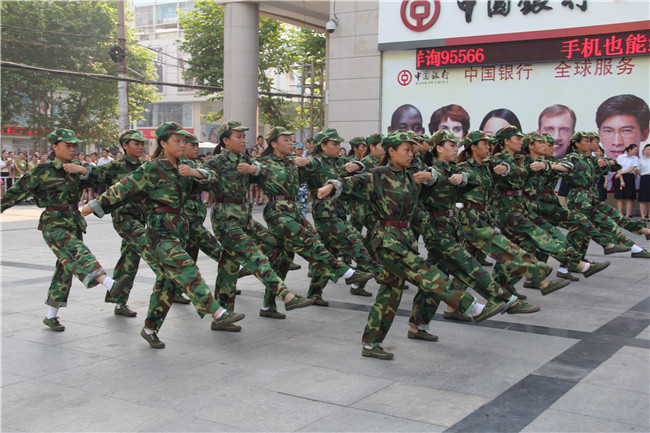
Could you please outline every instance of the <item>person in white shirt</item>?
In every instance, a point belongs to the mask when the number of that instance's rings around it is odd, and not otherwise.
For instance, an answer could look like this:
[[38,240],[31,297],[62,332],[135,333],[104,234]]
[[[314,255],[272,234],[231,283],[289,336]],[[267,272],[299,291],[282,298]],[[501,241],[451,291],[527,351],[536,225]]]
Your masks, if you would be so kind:
[[637,144],[630,144],[624,149],[623,153],[616,158],[617,162],[622,168],[618,171],[614,177],[615,181],[614,186],[614,196],[617,201],[617,207],[619,212],[623,213],[623,205],[624,201],[626,210],[625,215],[629,219],[631,216],[632,209],[636,196],[635,171],[639,165],[638,150]]
[[97,165],[100,166],[105,164],[113,160],[113,158],[111,158],[109,154],[108,149],[104,148],[103,148],[101,152],[102,153],[102,157],[98,159]]
[[650,221],[650,216],[648,212],[648,202],[650,202],[650,144],[646,144],[643,148],[642,154],[639,160],[638,167],[636,173],[641,176],[640,183],[639,194],[638,198],[642,220]]

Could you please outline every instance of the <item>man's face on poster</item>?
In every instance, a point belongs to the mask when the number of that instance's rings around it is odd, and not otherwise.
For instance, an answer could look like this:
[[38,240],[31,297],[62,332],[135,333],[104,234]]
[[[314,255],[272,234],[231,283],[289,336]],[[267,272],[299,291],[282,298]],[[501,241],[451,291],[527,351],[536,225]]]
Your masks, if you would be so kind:
[[622,154],[624,150],[628,145],[633,144],[639,145],[648,139],[649,129],[642,130],[635,116],[627,114],[620,114],[609,117],[603,121],[599,129],[599,135],[601,139],[601,143],[605,151],[606,156],[615,158]]
[[402,130],[410,130],[418,134],[424,134],[423,120],[420,112],[416,109],[408,107],[399,108],[396,118],[396,122],[388,127],[388,132],[401,129]]
[[574,133],[575,126],[569,112],[568,111],[556,116],[546,116],[542,117],[538,133],[542,134],[547,133],[551,135],[555,141],[553,156],[556,158],[562,158],[566,155],[567,149],[570,143],[570,138]]

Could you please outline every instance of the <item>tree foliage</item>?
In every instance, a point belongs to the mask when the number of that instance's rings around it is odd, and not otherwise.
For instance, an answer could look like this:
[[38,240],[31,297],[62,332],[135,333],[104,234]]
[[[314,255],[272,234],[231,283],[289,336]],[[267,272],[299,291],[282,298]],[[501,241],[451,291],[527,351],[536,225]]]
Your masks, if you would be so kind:
[[[190,55],[191,59],[185,72],[187,78],[196,78],[198,84],[223,87],[224,41],[224,7],[211,0],[197,0],[193,9],[181,15],[181,25],[184,29],[184,40],[181,45],[181,49]],[[259,34],[259,90],[263,92],[274,92],[272,77],[267,76],[267,70],[282,73],[293,70],[304,61],[308,63],[313,59],[317,67],[322,67],[325,60],[325,35],[307,29],[294,27],[266,17],[260,17]],[[260,120],[265,123],[292,129],[300,126],[299,108],[296,102],[279,97],[259,96]],[[206,116],[210,121],[215,121],[222,117],[222,113],[211,113]],[[207,95],[220,99],[223,95],[204,90],[203,95]]]
[[[116,75],[117,65],[108,54],[109,49],[117,43],[117,3],[113,1],[6,1],[1,3],[2,33],[2,56],[3,60],[52,69]],[[114,143],[118,133],[117,83],[31,71],[2,68],[2,124],[26,126],[46,134],[56,127],[63,127],[75,130],[87,142]],[[155,79],[154,54],[137,44],[134,31],[127,29],[127,64],[130,69],[128,76],[141,79]],[[157,97],[154,87],[130,83],[129,88],[130,122],[138,119],[145,105],[154,102]]]

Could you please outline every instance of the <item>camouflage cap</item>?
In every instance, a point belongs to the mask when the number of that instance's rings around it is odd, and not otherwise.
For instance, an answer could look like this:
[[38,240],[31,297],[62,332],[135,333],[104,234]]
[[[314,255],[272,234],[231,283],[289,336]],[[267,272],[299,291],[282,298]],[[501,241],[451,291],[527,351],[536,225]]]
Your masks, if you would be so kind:
[[341,142],[345,140],[341,137],[340,137],[336,129],[332,128],[328,128],[323,130],[318,133],[314,139],[314,146],[319,146],[325,141],[334,141]]
[[552,135],[548,133],[547,133],[542,134],[542,135],[544,142],[556,143],[556,141],[552,136]]
[[577,131],[571,136],[570,141],[572,143],[578,142],[582,140],[583,138],[588,137],[589,137],[588,133],[587,133],[583,131]]
[[416,140],[417,140],[421,142],[426,141],[428,142],[430,138],[430,137],[425,134],[418,134],[415,136]]
[[445,141],[460,142],[461,140],[454,136],[450,131],[446,130],[439,130],[434,133],[429,140],[429,144],[432,146],[442,145]]
[[494,138],[498,143],[514,136],[519,136],[524,137],[524,134],[520,132],[516,126],[512,125],[507,125],[499,130],[495,133]]
[[231,130],[240,131],[244,131],[249,130],[249,128],[241,125],[241,122],[234,120],[229,120],[229,121],[222,123],[217,132],[217,133],[220,139],[226,132],[227,132]]
[[185,130],[184,130],[177,132],[185,136],[185,141],[189,143],[197,143],[198,145],[199,141],[195,134],[193,134]]
[[536,132],[531,132],[527,134],[526,134],[523,139],[523,147],[527,147],[532,143],[536,141],[544,141],[544,137]]
[[77,143],[82,142],[76,136],[75,132],[72,130],[62,128],[58,128],[47,136],[50,144],[55,144],[60,141],[64,141],[68,142]]
[[383,134],[376,132],[374,133],[373,133],[367,137],[366,138],[366,143],[369,145],[375,145],[379,144],[383,140],[384,136]]
[[349,145],[350,143],[351,147],[357,147],[362,144],[367,145],[366,138],[363,136],[358,136],[349,140]]
[[591,132],[587,132],[587,136],[588,136],[592,139],[600,139],[600,138],[597,132],[589,131]]
[[180,133],[183,129],[182,125],[176,122],[169,121],[163,123],[157,128],[155,132],[157,139],[173,133]]
[[408,132],[401,130],[396,130],[398,131],[393,131],[386,135],[382,141],[382,145],[387,153],[389,148],[396,148],[400,145],[405,142],[413,144],[418,146],[418,144]]
[[282,127],[273,127],[266,136],[265,138],[266,142],[270,144],[273,141],[277,140],[280,135],[288,135],[290,136],[294,134],[294,132],[288,131],[286,128]]
[[473,144],[477,143],[481,140],[487,140],[489,144],[490,138],[483,131],[479,130],[475,130],[468,133],[464,139],[463,142],[464,147],[467,148]]
[[125,131],[121,136],[119,140],[120,144],[125,144],[132,140],[144,142],[147,140],[141,133],[140,131],[133,129],[132,129]]

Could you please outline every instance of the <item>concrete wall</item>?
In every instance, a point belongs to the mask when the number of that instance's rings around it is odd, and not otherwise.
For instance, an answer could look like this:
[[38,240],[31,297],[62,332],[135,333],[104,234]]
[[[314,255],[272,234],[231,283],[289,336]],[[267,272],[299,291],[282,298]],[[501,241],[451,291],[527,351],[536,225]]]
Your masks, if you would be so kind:
[[328,48],[327,89],[329,90],[327,112],[327,126],[335,128],[346,141],[354,136],[365,135],[379,131],[381,115],[381,52],[377,50],[378,36],[378,1],[339,1],[331,2],[331,15],[337,17],[338,21],[337,29],[329,35]]

